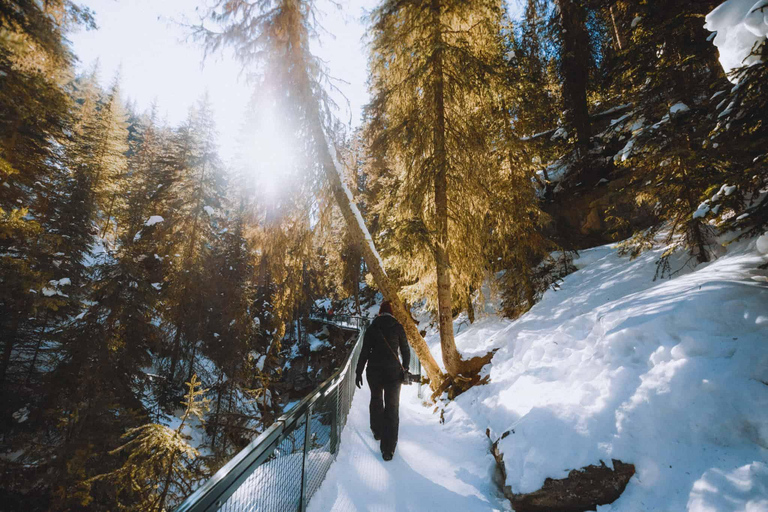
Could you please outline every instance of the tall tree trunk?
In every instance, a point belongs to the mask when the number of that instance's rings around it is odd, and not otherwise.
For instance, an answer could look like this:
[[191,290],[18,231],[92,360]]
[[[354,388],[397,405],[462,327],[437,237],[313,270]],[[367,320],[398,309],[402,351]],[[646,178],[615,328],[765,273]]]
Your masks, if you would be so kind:
[[113,210],[117,195],[116,191],[112,196],[111,201],[107,213],[105,224],[101,234],[101,238],[105,237],[107,233],[109,228],[109,224],[112,216]]
[[215,452],[217,438],[220,427],[220,414],[222,394],[224,387],[223,377],[225,372],[221,368],[217,385],[217,396],[213,424],[213,431],[211,435],[211,450]]
[[448,250],[448,218],[447,177],[448,165],[445,136],[446,126],[444,97],[445,93],[445,81],[443,67],[443,48],[440,0],[431,0],[433,39],[433,105],[434,109],[433,148],[436,168],[434,182],[436,229],[435,257],[437,280],[438,318],[443,359],[447,373],[452,376],[458,375],[466,370],[464,363],[456,347],[453,329],[452,296],[449,255]]
[[613,6],[609,6],[609,11],[616,39],[618,50],[620,51],[624,50],[616,22]]
[[5,382],[13,349],[18,331],[19,319],[18,314],[14,314],[11,322],[10,329],[4,333],[4,345],[2,357],[0,361],[0,396],[2,396],[5,386]]
[[469,292],[467,296],[467,304],[466,306],[467,310],[468,318],[471,324],[475,322],[475,313],[474,306],[472,301],[472,297],[473,293],[472,287],[470,287]]
[[354,288],[354,295],[355,307],[356,315],[361,316],[362,314],[359,295],[360,275],[360,261],[358,260],[353,284]]
[[587,90],[590,58],[589,36],[586,27],[586,14],[581,0],[557,0],[560,14],[560,36],[562,44],[561,53],[561,68],[563,96],[566,115],[566,121],[575,132],[579,157],[584,158],[589,147],[590,139],[590,125],[587,98]]
[[172,347],[170,370],[168,379],[166,381],[166,385],[173,389],[176,368],[179,358],[181,338],[183,323],[182,315],[179,315],[179,322],[176,324],[177,328],[174,337]]

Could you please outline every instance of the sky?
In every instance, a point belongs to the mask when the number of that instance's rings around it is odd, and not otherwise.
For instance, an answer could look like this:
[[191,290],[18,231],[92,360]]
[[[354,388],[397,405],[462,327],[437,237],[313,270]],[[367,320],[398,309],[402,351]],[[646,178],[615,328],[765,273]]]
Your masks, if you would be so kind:
[[[203,62],[203,52],[198,43],[188,39],[188,30],[182,23],[194,23],[205,12],[206,0],[80,0],[95,12],[98,30],[80,31],[70,35],[74,51],[78,57],[80,70],[89,69],[98,59],[101,82],[107,87],[119,71],[124,99],[135,101],[139,111],[144,111],[156,100],[161,115],[172,125],[178,125],[185,119],[191,106],[207,91],[213,104],[222,156],[226,159],[234,158],[237,137],[245,107],[253,90],[240,75],[240,66],[231,56],[223,54],[210,56]],[[366,53],[363,39],[365,28],[362,18],[366,11],[374,7],[376,0],[338,0],[339,9],[327,0],[321,0],[317,3],[323,15],[321,22],[325,31],[319,44],[312,50],[326,62],[332,76],[339,79],[338,85],[347,100],[340,96],[336,98],[341,110],[337,113],[340,120],[355,127],[359,124],[362,107],[368,100],[367,88]]]

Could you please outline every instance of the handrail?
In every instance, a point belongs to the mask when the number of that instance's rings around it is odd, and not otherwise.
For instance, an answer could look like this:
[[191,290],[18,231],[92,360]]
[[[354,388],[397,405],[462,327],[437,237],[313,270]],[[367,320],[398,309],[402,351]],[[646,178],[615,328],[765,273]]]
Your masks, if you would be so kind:
[[[195,491],[180,505],[176,508],[174,512],[197,512],[220,510],[255,471],[272,456],[282,441],[295,432],[299,423],[303,423],[305,433],[299,505],[299,510],[304,510],[309,500],[307,494],[306,455],[308,441],[312,441],[310,432],[312,428],[310,424],[317,419],[312,416],[313,406],[333,393],[337,404],[342,397],[340,387],[344,382],[347,386],[345,397],[347,410],[343,411],[344,423],[355,387],[352,376],[362,345],[367,319],[354,317],[360,334],[344,365],[289,411],[281,416],[276,421],[221,468],[211,478]],[[331,418],[330,447],[331,456],[337,452],[340,432],[344,425],[340,424],[337,412],[339,408],[335,407]],[[338,323],[347,324],[346,318],[339,322],[317,319],[333,325]],[[227,510],[236,509],[238,507],[227,507]]]
[[[312,318],[317,321],[343,328],[360,331],[357,340],[343,365],[319,386],[276,421],[221,468],[215,474],[176,508],[174,512],[203,512],[220,511],[233,512],[257,510],[267,512],[293,510],[304,512],[309,501],[325,476],[338,451],[339,443],[355,391],[354,374],[369,319],[362,317],[338,315],[330,318]],[[411,348],[411,372],[420,375],[421,369],[419,360]]]

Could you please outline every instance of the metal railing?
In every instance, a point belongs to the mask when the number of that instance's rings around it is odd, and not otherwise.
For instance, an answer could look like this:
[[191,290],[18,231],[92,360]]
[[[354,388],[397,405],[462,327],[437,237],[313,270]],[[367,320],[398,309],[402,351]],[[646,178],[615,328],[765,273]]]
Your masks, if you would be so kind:
[[[216,511],[239,512],[262,512],[305,511],[310,499],[322,482],[338,451],[341,432],[346,424],[355,390],[355,372],[368,319],[357,317],[316,319],[321,322],[359,330],[359,336],[350,354],[340,369],[289,411],[278,419],[183,502],[174,512],[203,512]],[[411,348],[411,371],[420,375],[420,363]]]
[[349,315],[333,315],[331,316],[320,313],[313,313],[309,315],[310,320],[335,326],[344,329],[349,329],[358,331],[362,331],[369,321],[369,319],[364,317]]

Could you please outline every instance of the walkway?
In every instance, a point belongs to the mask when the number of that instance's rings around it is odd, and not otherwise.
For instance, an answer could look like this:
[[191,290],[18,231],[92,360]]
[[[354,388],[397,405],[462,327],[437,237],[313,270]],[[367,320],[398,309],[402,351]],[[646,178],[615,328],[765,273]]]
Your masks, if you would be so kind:
[[492,483],[493,460],[488,451],[488,441],[482,434],[468,428],[465,423],[454,418],[445,425],[440,425],[438,416],[417,397],[417,386],[403,386],[401,395],[399,444],[394,459],[388,463],[382,460],[378,444],[373,438],[368,425],[368,407],[370,392],[366,384],[355,395],[346,428],[343,432],[338,457],[308,506],[308,512],[405,512],[496,511],[505,510]]

